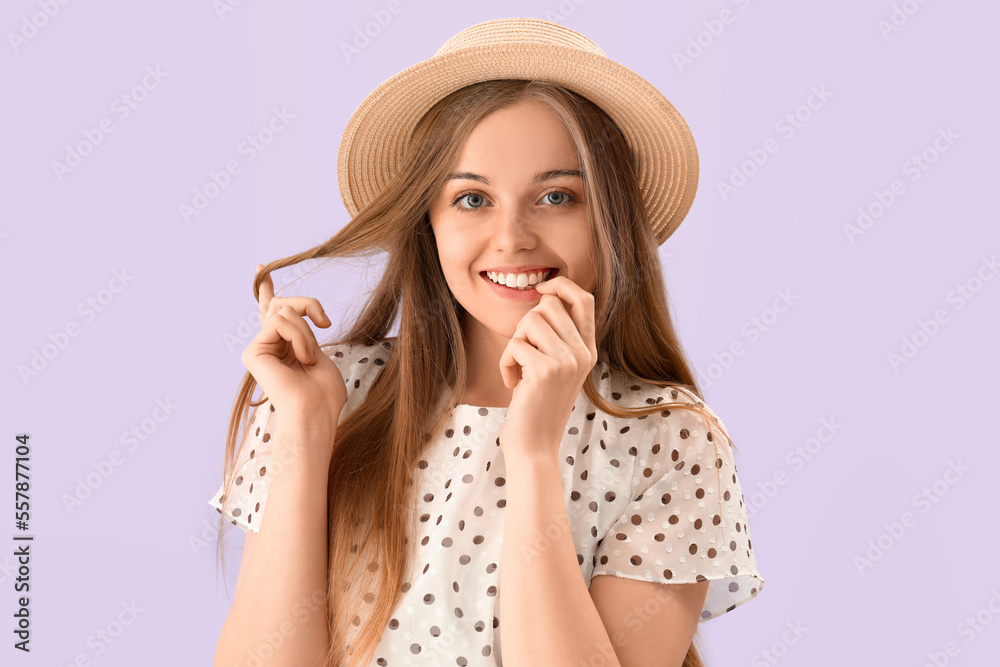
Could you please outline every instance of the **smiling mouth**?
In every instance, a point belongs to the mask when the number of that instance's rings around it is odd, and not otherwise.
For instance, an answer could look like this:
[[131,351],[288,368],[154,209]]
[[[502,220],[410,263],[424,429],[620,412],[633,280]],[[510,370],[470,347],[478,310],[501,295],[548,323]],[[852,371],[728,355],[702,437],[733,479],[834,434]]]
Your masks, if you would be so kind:
[[485,271],[480,272],[480,275],[487,281],[495,285],[516,291],[522,291],[533,290],[536,284],[550,280],[557,275],[559,270],[555,267],[542,272],[543,277],[534,283],[526,284],[524,287],[518,286],[511,287],[504,282],[502,283],[490,277],[489,272]]

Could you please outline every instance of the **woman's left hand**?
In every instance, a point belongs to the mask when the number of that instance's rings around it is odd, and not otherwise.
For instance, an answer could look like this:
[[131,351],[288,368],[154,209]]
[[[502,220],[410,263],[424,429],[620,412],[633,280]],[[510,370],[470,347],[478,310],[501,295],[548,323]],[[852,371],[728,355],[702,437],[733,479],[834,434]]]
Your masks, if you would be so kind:
[[513,388],[513,394],[499,435],[500,443],[506,461],[534,459],[557,461],[559,447],[573,407],[585,381],[597,362],[594,296],[566,277],[557,276],[534,287],[541,295],[540,302],[520,320],[500,359],[500,369],[506,388]]

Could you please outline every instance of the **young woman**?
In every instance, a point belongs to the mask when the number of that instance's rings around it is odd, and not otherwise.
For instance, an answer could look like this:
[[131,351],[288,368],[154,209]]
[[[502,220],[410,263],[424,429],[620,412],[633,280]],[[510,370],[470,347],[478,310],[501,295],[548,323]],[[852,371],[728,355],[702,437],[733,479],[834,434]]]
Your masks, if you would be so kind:
[[[339,189],[352,220],[327,243],[259,268],[253,287],[260,305],[261,331],[242,354],[247,370],[230,422],[222,485],[210,503],[247,533],[234,600],[217,646],[216,664],[319,665],[701,665],[692,641],[699,622],[720,616],[759,594],[764,582],[755,562],[732,443],[700,393],[671,321],[657,249],[690,210],[699,164],[688,125],[661,93],[634,72],[611,60],[588,38],[550,21],[517,18],[479,23],[453,36],[435,55],[387,80],[357,108],[344,133],[338,160]],[[347,334],[320,346],[305,318],[322,328],[332,325],[317,299],[274,295],[270,272],[305,260],[377,254],[387,253],[386,271]],[[257,383],[264,396],[251,403]]]

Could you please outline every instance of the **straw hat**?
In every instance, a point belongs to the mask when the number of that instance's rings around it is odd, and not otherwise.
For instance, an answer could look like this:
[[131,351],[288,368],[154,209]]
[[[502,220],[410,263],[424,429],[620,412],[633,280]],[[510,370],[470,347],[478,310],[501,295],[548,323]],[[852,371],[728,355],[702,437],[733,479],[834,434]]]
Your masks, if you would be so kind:
[[404,70],[385,81],[364,99],[349,119],[339,147],[337,165],[338,183],[343,201],[352,218],[371,201],[390,179],[401,161],[415,124],[434,104],[453,91],[474,83],[497,79],[521,79],[550,81],[576,92],[598,105],[618,124],[636,158],[641,189],[656,239],[662,244],[680,224],[692,204],[698,182],[698,158],[695,143],[687,123],[665,96],[654,86],[632,70],[612,60],[590,39],[560,24],[535,18],[506,18],[482,22],[466,28],[447,40],[434,56]]

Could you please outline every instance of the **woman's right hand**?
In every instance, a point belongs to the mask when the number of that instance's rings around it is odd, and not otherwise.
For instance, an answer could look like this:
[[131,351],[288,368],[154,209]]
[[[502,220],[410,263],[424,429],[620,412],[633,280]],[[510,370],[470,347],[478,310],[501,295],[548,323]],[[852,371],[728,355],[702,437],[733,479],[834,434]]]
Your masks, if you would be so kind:
[[[310,423],[334,430],[347,399],[345,381],[338,367],[320,348],[315,336],[303,316],[307,315],[318,327],[325,328],[332,324],[317,299],[306,297],[275,297],[272,280],[269,274],[260,282],[259,299],[261,330],[242,353],[241,359],[277,412],[308,416]],[[258,264],[257,273],[264,266]]]

